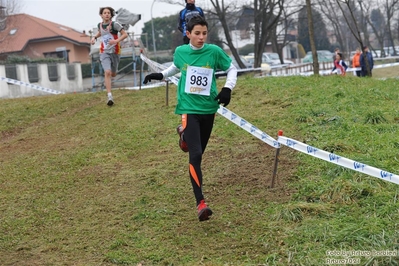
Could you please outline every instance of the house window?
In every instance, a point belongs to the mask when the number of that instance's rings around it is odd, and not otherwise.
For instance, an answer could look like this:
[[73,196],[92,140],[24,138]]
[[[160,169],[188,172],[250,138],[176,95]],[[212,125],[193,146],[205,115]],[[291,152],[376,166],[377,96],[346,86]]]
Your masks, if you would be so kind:
[[75,74],[75,64],[67,64],[67,76],[69,80],[74,80],[76,75]]
[[29,82],[34,83],[34,82],[38,82],[39,81],[38,68],[37,64],[29,64],[28,67],[28,74]]
[[60,58],[65,60],[65,62],[69,62],[69,54],[70,50],[62,50],[64,51],[47,52],[43,53],[45,58]]
[[58,65],[56,64],[47,64],[48,70],[49,80],[52,81],[58,81],[59,78],[58,73]]
[[18,80],[17,73],[16,65],[6,65],[5,67],[6,77],[11,79]]

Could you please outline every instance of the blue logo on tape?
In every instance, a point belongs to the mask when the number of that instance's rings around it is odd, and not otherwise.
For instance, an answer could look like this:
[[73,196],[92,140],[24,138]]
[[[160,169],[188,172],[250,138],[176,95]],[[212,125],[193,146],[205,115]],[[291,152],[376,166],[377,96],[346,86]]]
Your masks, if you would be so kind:
[[294,147],[297,143],[295,141],[288,139],[287,138],[286,145],[290,147]]
[[353,164],[355,170],[362,169],[360,170],[364,171],[365,166],[366,165],[358,162],[354,162],[354,166]]
[[331,153],[330,152],[329,157],[330,161],[334,161],[338,162],[338,161],[341,157],[335,154]]
[[268,136],[266,133],[262,132],[261,136],[262,140],[267,138]]
[[312,154],[313,152],[314,156],[318,150],[318,149],[311,146],[307,146],[307,152],[308,154]]
[[384,171],[382,171],[380,172],[381,178],[389,178],[391,181],[391,179],[393,175],[394,174]]

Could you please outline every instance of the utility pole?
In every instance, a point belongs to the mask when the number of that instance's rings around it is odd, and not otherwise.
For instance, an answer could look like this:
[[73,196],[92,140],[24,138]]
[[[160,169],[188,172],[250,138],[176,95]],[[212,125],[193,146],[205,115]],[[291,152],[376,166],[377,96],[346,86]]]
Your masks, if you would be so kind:
[[153,0],[153,2],[151,6],[151,17],[152,33],[153,45],[154,53],[155,58],[156,56],[156,46],[155,35],[154,31],[153,16],[152,14],[153,6],[156,0]]

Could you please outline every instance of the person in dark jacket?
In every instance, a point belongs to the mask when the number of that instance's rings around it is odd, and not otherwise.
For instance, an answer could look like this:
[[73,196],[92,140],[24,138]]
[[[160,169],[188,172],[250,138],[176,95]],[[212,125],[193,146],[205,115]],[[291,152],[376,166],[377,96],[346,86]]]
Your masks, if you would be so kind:
[[368,76],[372,77],[372,71],[374,64],[373,56],[372,55],[367,46],[364,46],[363,48],[363,52],[360,57],[360,63],[362,74],[363,77]]
[[205,18],[203,10],[199,7],[195,6],[195,0],[185,0],[186,4],[186,7],[182,10],[180,11],[179,16],[178,25],[178,29],[181,33],[182,31],[183,38],[183,42],[184,44],[188,44],[190,40],[189,39],[186,35],[186,26],[189,20],[194,17],[196,16],[200,16],[204,18]]

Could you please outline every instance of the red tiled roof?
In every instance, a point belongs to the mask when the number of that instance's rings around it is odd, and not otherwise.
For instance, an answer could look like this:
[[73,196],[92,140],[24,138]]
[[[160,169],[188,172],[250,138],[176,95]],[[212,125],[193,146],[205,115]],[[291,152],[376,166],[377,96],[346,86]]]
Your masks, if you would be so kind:
[[[17,14],[15,15],[11,15],[7,17],[7,24],[5,30],[0,31],[0,53],[6,53],[22,51],[29,41],[37,41],[45,39],[64,39],[74,43],[77,45],[81,45],[90,47],[89,37],[82,37],[83,32],[79,32],[69,27],[48,21],[40,18],[25,14]],[[16,29],[15,34],[10,34],[10,31]]]

